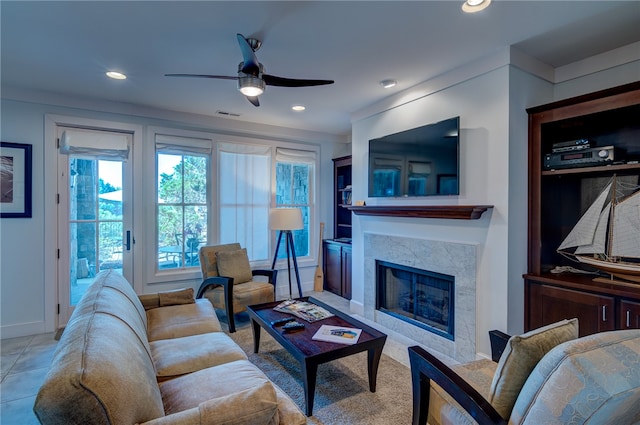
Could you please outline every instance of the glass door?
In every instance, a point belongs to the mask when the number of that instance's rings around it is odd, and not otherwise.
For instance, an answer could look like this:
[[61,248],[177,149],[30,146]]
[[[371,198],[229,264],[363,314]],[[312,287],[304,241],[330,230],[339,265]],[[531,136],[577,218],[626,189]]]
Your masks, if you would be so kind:
[[100,159],[100,155],[80,154],[59,155],[60,180],[59,225],[59,274],[60,326],[66,324],[74,308],[100,271],[111,269],[123,275],[132,283],[132,246],[133,242],[131,220],[131,202],[127,202],[129,195],[128,161],[117,158]]

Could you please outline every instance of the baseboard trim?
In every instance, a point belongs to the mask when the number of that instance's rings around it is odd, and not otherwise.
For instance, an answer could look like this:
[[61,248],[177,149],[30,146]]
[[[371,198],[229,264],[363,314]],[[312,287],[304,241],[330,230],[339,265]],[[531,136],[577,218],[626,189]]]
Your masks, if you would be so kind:
[[46,333],[46,325],[44,321],[37,322],[33,322],[11,325],[0,326],[0,339],[14,338],[19,337],[29,336],[39,334]]

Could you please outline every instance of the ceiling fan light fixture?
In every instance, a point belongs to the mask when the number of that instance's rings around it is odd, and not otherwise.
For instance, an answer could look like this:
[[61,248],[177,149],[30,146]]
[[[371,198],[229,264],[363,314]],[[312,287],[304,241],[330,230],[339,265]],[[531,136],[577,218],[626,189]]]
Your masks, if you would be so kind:
[[263,80],[257,77],[248,75],[248,76],[238,77],[238,88],[241,93],[246,96],[253,97],[261,95],[265,89],[265,84]]
[[120,72],[114,71],[109,71],[105,74],[110,78],[119,80],[123,80],[127,78],[126,75]]
[[466,0],[462,6],[462,10],[467,13],[475,13],[485,9],[491,4],[491,0]]

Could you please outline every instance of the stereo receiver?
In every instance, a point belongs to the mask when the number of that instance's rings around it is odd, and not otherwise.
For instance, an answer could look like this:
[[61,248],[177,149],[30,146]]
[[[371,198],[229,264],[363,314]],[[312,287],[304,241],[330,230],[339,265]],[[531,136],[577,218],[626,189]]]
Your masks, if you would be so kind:
[[614,160],[620,160],[619,155],[619,150],[613,146],[607,146],[605,147],[597,147],[572,151],[554,152],[544,155],[543,162],[543,168],[547,170],[595,166],[612,164]]

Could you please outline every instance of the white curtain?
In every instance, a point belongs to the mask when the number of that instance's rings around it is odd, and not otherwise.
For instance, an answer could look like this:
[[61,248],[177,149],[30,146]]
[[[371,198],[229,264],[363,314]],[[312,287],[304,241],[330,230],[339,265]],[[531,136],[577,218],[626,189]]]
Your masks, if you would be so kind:
[[220,231],[220,243],[238,242],[247,249],[250,260],[254,261],[267,260],[269,256],[269,233],[268,220],[270,201],[271,169],[271,149],[267,146],[232,143],[218,143],[218,150],[219,199],[220,207],[219,225]]

